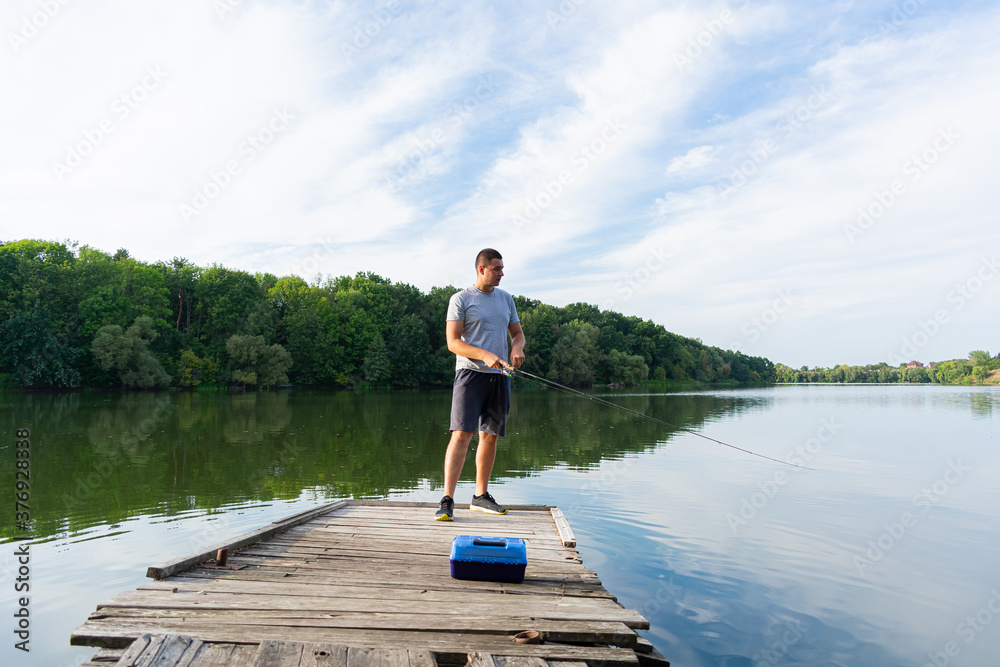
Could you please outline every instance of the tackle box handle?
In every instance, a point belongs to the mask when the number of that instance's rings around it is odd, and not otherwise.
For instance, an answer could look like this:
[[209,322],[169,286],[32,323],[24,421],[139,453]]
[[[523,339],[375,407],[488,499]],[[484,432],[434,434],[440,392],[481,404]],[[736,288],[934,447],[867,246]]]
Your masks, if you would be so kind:
[[477,546],[506,547],[506,539],[502,538],[493,539],[481,538],[475,538],[472,543]]

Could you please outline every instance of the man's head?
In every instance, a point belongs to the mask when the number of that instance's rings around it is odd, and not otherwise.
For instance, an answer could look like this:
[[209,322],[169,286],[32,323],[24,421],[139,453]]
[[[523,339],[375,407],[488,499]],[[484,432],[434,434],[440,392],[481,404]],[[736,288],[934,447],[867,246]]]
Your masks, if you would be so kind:
[[493,260],[502,260],[502,255],[497,250],[490,248],[485,248],[479,252],[476,258],[476,265],[477,271],[479,266],[490,266]]
[[491,248],[487,248],[480,251],[476,258],[477,284],[478,288],[485,291],[490,291],[499,284],[500,280],[503,276],[503,265],[501,253]]

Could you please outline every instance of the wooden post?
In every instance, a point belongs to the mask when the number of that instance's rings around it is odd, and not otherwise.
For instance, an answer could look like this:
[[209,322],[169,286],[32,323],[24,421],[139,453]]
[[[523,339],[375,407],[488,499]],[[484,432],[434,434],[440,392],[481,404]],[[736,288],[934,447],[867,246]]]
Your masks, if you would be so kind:
[[217,552],[216,558],[216,562],[217,566],[222,567],[227,566],[228,554],[228,548],[220,548]]

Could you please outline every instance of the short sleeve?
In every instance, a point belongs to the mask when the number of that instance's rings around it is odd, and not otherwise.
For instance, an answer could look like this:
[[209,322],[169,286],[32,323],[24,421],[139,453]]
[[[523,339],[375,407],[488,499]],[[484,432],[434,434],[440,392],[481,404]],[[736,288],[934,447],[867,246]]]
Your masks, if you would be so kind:
[[517,312],[515,303],[512,296],[508,292],[507,296],[509,305],[510,315],[509,320],[509,324],[518,323],[519,321],[519,317]]
[[450,297],[448,307],[446,319],[448,321],[465,321],[465,311],[466,309],[464,301],[462,298],[462,292],[457,292]]

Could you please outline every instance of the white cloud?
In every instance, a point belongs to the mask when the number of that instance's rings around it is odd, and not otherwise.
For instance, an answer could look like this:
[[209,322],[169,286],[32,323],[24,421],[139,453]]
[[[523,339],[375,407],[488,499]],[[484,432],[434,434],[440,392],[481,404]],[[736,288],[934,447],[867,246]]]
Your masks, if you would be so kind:
[[714,147],[710,145],[704,145],[693,148],[683,155],[675,158],[670,161],[666,170],[668,174],[695,170],[708,164],[712,161]]
[[[469,281],[471,256],[488,244],[504,251],[510,290],[557,303],[580,301],[606,304],[722,346],[741,339],[748,351],[797,365],[874,361],[894,335],[925,315],[999,240],[991,195],[1000,133],[996,126],[997,11],[926,6],[884,31],[892,10],[841,2],[800,7],[778,2],[688,9],[641,3],[617,7],[585,3],[553,25],[542,7],[472,4],[453,11],[428,2],[399,5],[386,16],[378,5],[243,2],[223,17],[199,0],[152,6],[117,1],[86,9],[71,3],[17,50],[3,51],[0,85],[12,92],[0,128],[0,236],[70,238],[112,251],[123,246],[147,261],[174,257],[306,276],[370,270],[423,287]],[[935,338],[926,355],[953,356],[987,345],[986,289],[957,325]],[[744,322],[770,305],[780,288],[801,295],[794,309],[750,344],[739,331]],[[60,183],[52,168],[107,119],[114,126]],[[190,224],[178,208],[206,191],[233,160],[240,169]],[[897,181],[906,186],[853,243],[846,230]],[[277,108],[296,117],[249,161],[242,143],[265,132]],[[125,116],[116,115],[115,102],[141,85],[151,66],[167,73]],[[932,150],[942,131],[958,137],[915,177],[912,158]],[[34,3],[21,1],[0,8],[0,22],[15,31]],[[649,258],[657,252],[671,255],[661,266]]]

